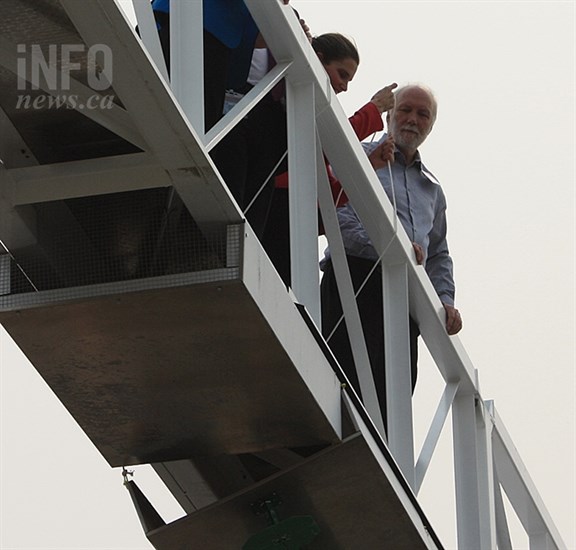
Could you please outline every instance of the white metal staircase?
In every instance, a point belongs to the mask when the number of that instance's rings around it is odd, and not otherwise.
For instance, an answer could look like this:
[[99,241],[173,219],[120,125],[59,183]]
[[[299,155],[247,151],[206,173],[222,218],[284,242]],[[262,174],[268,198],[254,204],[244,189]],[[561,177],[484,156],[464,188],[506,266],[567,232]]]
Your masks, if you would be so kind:
[[[187,514],[166,526],[134,484],[128,484],[148,538],[155,548],[266,548],[266,518],[281,532],[291,518],[312,538],[311,549],[442,548],[442,544],[418,503],[418,494],[446,419],[452,414],[459,549],[512,549],[500,490],[504,490],[529,537],[531,548],[565,548],[492,403],[483,401],[472,364],[459,340],[445,333],[441,305],[423,269],[414,264],[409,239],[395,227],[393,211],[290,7],[275,1],[245,0],[278,64],[220,123],[204,135],[202,117],[201,2],[174,3],[172,82],[168,83],[148,1],[134,0],[142,37],[138,38],[114,0],[6,0],[0,43],[0,161],[0,239],[9,253],[0,257],[0,321],[111,466],[151,464]],[[342,296],[357,362],[366,373],[369,369],[322,155],[326,154],[382,258],[387,317],[395,320],[387,335],[389,386],[399,398],[389,403],[389,438],[385,440],[371,377],[360,375],[365,404],[352,392],[320,333],[317,251],[317,204],[321,211],[337,274],[348,291]],[[207,153],[282,77],[286,80],[292,241],[292,290],[285,288]],[[112,52],[113,74],[110,86],[98,94],[115,98],[109,109],[81,109],[95,92],[77,71],[68,90],[59,73],[51,83],[48,64],[37,73],[39,90],[26,89],[31,99],[75,93],[76,108],[18,108],[23,63],[40,63],[52,44],[60,57],[66,44],[80,45],[76,62],[85,68],[90,48],[105,44]],[[407,367],[408,313],[419,323],[422,336],[446,384],[419,457],[414,456],[410,381]]]

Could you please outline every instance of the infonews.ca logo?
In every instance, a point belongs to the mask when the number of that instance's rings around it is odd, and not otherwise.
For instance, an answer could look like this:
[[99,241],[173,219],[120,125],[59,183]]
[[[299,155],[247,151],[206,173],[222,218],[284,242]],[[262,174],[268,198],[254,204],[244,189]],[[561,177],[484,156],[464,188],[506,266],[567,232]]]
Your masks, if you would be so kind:
[[112,50],[104,44],[96,44],[89,47],[83,44],[66,44],[58,45],[52,44],[44,48],[37,44],[17,44],[17,93],[16,109],[74,109],[81,110],[112,109],[114,105],[114,95],[102,92],[111,89],[113,73],[113,61]]

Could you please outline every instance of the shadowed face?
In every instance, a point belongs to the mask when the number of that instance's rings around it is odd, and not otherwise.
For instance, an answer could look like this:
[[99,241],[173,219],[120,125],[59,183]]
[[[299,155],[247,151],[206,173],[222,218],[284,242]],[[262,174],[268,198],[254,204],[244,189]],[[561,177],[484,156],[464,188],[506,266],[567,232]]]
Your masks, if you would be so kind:
[[324,68],[328,74],[332,87],[336,94],[347,91],[349,82],[351,82],[358,68],[356,61],[351,58],[347,58],[340,60],[334,60],[327,64],[323,64]]
[[414,152],[425,140],[431,131],[436,117],[436,105],[434,99],[427,90],[417,87],[410,87],[400,91],[397,95],[394,109],[390,111],[387,118],[389,131],[399,149]]

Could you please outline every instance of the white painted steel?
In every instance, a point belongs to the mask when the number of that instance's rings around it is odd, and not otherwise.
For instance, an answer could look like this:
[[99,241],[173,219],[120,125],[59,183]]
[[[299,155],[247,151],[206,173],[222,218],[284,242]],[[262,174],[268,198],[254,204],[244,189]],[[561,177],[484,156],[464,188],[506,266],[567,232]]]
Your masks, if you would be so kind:
[[556,547],[548,532],[543,532],[541,533],[534,533],[529,536],[529,550],[554,550]]
[[209,152],[214,147],[243,119],[254,106],[259,101],[284,77],[291,65],[291,62],[276,64],[226,115],[212,128],[208,131],[205,137],[206,150]]
[[165,80],[169,82],[169,76],[160,41],[151,3],[149,0],[132,0],[133,5],[138,25],[139,32],[142,40],[152,60]]
[[24,206],[16,209],[13,201],[12,192],[14,188],[14,181],[9,170],[0,162],[0,234],[3,244],[9,252],[32,245],[36,243],[37,239],[35,231],[35,216],[31,206]]
[[331,252],[332,262],[338,282],[338,289],[343,309],[346,313],[346,318],[340,321],[346,323],[364,405],[383,439],[386,440],[386,435],[367,350],[351,277],[349,271],[344,248],[332,195],[319,143],[317,143],[318,195],[323,224],[331,245]]
[[446,385],[425,440],[415,467],[415,492],[418,494],[432,458],[435,449],[459,386],[459,383],[450,383]]
[[343,397],[344,403],[354,422],[358,427],[386,475],[391,485],[396,491],[399,499],[404,507],[411,515],[413,523],[420,533],[423,540],[428,548],[433,549],[438,547],[425,527],[412,502],[410,497],[398,478],[387,459],[379,448],[366,423],[348,396],[344,392]]
[[460,380],[462,390],[469,392],[476,391],[473,366],[458,338],[447,334],[444,325],[444,309],[423,267],[416,265],[410,240],[402,228],[394,233],[394,212],[388,199],[341,108],[333,96],[330,107],[317,112],[317,121],[324,151],[340,180],[344,189],[367,231],[376,250],[383,258],[383,264],[404,263],[408,265],[410,313],[420,326],[422,336],[445,381]]
[[40,292],[19,294],[16,301],[13,296],[4,298],[0,296],[0,311],[4,313],[11,311],[47,306],[55,306],[69,299],[70,293],[70,288],[77,290],[82,297],[91,299],[95,298],[106,297],[150,290],[152,288],[159,290],[176,288],[186,285],[193,285],[205,282],[207,279],[211,281],[229,281],[239,278],[239,267],[220,268],[198,272],[191,272],[175,275],[167,275],[97,284],[79,287],[71,287],[67,289],[58,289],[44,290]]
[[341,437],[342,433],[341,390],[339,381],[330,366],[323,352],[314,339],[310,330],[306,330],[302,323],[302,319],[288,293],[286,293],[277,273],[269,261],[257,238],[248,224],[245,224],[245,239],[243,245],[243,259],[242,270],[244,283],[282,345],[291,358],[295,366],[307,384],[309,390],[315,398],[336,434]]
[[490,417],[486,412],[480,399],[476,408],[476,429],[478,454],[477,460],[478,496],[480,519],[479,517],[480,532],[482,547],[489,549],[496,548],[497,542],[496,520],[495,516],[496,512],[494,489],[494,477],[492,445],[492,423]]
[[388,426],[388,440],[390,448],[404,475],[413,489],[415,485],[414,468],[414,448],[410,354],[408,300],[407,267],[406,263],[396,264],[388,264],[383,262],[382,269],[383,307],[385,351],[386,391]]
[[[530,539],[531,549],[537,548],[565,550],[567,548],[562,539],[539,494],[524,464],[492,402],[487,402],[486,406],[491,415],[494,426],[493,433],[493,444],[494,459],[499,480],[510,502]],[[540,548],[539,543],[545,544]]]
[[431,282],[422,266],[413,266],[408,271],[409,285],[410,313],[419,326],[422,338],[440,373],[446,382],[457,380],[460,382],[460,391],[471,392],[477,391],[475,369],[458,336],[448,336],[445,327],[445,310],[433,287]]
[[291,287],[299,302],[305,306],[318,327],[320,327],[320,306],[317,237],[318,233],[316,163],[316,144],[314,94],[315,89],[312,82],[293,84],[289,79],[286,84],[288,143],[289,205],[291,272]]
[[[125,19],[113,0],[94,0],[88,3],[80,3],[75,0],[61,0],[63,6],[87,45],[105,42],[114,50],[114,90],[121,100],[147,145],[147,149],[163,168],[186,206],[200,227],[209,230],[214,223],[241,223],[243,216],[227,188],[218,176],[213,164],[202,149],[200,138],[190,123],[165,82],[148,60],[148,56],[130,28],[131,39],[127,36],[120,36],[114,29],[127,26]],[[134,82],[146,82],[146,86],[141,86],[134,94]],[[103,20],[107,23],[96,27],[94,21]]]
[[215,503],[218,499],[194,465],[192,461],[188,460],[173,461],[157,463],[152,465],[155,471],[162,480],[186,513],[192,513],[202,507]]
[[203,63],[204,55],[203,32],[203,3],[196,1],[190,2],[171,2],[170,17],[170,68],[171,88],[188,118],[201,137],[205,132],[204,109],[204,74]]
[[8,116],[6,114],[4,110],[0,108],[0,162],[11,168],[18,168],[37,165],[37,160]]
[[[83,108],[94,102],[98,103],[103,94],[96,95],[95,91],[70,76],[68,72],[63,72],[62,77],[56,78],[57,82],[63,82],[64,75],[69,83],[68,89],[47,82],[45,76],[41,73],[37,82],[32,82],[46,93],[63,101],[63,98],[75,98],[72,100],[68,99],[64,102],[71,108],[74,108],[77,112],[89,118],[140,148],[144,148],[145,144],[124,109],[112,102],[106,104],[108,108]],[[18,75],[16,46],[0,36],[0,65]],[[35,63],[40,64],[43,60],[39,59],[34,53],[29,52],[31,59],[36,59]]]
[[[420,484],[452,402],[459,547],[463,550],[494,547],[497,522],[499,550],[512,546],[502,516],[502,499],[498,490],[494,490],[496,474],[530,539],[530,548],[561,549],[566,548],[493,406],[482,403],[471,362],[458,338],[446,335],[443,308],[423,268],[415,265],[410,241],[401,229],[395,234],[394,213],[333,92],[327,76],[292,12],[292,8],[275,1],[245,0],[278,63],[277,68],[207,136],[212,147],[281,76],[286,75],[290,129],[292,227],[297,228],[293,243],[295,293],[318,324],[317,272],[311,249],[316,253],[316,186],[314,176],[322,162],[314,159],[316,128],[325,152],[377,250],[383,257],[385,276],[391,288],[400,289],[400,296],[387,315],[387,325],[406,324],[408,295],[410,314],[419,324],[425,342],[447,384],[416,469],[416,488]],[[144,40],[154,54],[146,53],[133,34],[114,0],[60,1],[86,44],[108,43],[114,52],[114,90],[126,108],[116,108],[113,113],[91,113],[99,123],[150,153],[164,174],[157,177],[161,185],[173,185],[200,225],[215,222],[240,223],[244,218],[206,156],[201,137],[204,133],[203,114],[203,59],[201,2],[177,2],[172,12],[172,91],[149,58],[159,60],[156,41]],[[341,415],[338,380],[328,374],[328,364],[311,338],[304,347],[291,330],[299,318],[288,293],[278,293],[278,279],[248,226],[243,268],[248,286],[268,318],[273,320],[273,329],[292,355],[337,432],[340,428]],[[48,175],[40,169],[25,168],[20,158],[11,171],[0,165],[0,223],[5,225],[1,235],[33,241],[35,236],[21,217],[14,217],[14,206],[36,198],[48,200],[39,188]],[[409,410],[410,395],[396,404],[396,394],[390,397],[394,453],[408,480],[412,482],[411,461],[400,440],[405,429],[411,430],[411,410],[403,421],[398,419],[398,411]],[[57,197],[74,196],[70,185],[77,175],[85,191],[93,185],[90,160],[68,165],[56,171],[53,182]],[[134,163],[135,155],[102,172],[105,183],[90,192],[96,195],[126,174],[143,175],[141,189],[153,184]],[[397,483],[399,497],[412,507],[409,496],[372,439],[372,448],[392,483]],[[337,264],[343,264],[341,241],[333,238],[335,220],[332,212],[325,220]],[[15,54],[5,42],[0,49],[0,62],[14,72]],[[350,414],[364,434],[368,428],[345,395]],[[354,331],[353,346],[366,356],[361,331]],[[430,548],[434,547],[416,512],[413,519]],[[390,365],[404,362],[405,349],[391,352]],[[18,139],[0,112],[1,128],[10,130],[12,145]],[[356,308],[351,304],[351,326],[360,326]],[[83,98],[88,92],[79,82],[71,83]],[[0,156],[14,156],[0,140]],[[151,37],[148,9],[145,34]],[[134,94],[134,83],[147,82]],[[406,328],[400,328],[400,340],[405,339]],[[22,190],[14,184],[21,177]],[[346,280],[339,266],[339,280]],[[321,203],[329,200],[320,192]],[[348,299],[351,285],[348,276]]]
[[[400,230],[388,249],[388,244],[393,236],[393,214],[391,207],[353,133],[330,87],[329,81],[293,15],[290,8],[275,2],[260,2],[256,0],[245,0],[277,61],[293,63],[286,74],[290,86],[304,82],[313,82],[315,87],[316,119],[324,150],[343,183],[344,189],[350,198],[379,253],[386,251],[384,263],[402,263],[407,266],[410,304],[410,313],[420,325],[422,336],[446,382],[458,381],[460,385],[453,409],[454,442],[456,461],[456,481],[459,504],[458,518],[460,547],[469,550],[468,542],[479,543],[481,534],[478,487],[474,488],[478,481],[478,457],[475,431],[474,396],[479,394],[472,364],[458,338],[447,336],[444,326],[444,310],[424,270],[415,264],[409,239]],[[304,128],[310,128],[309,121],[303,120]],[[473,459],[471,463],[466,463],[467,456]],[[471,467],[474,472],[468,477]]]
[[136,153],[128,155],[119,155],[79,161],[64,162],[51,165],[42,165],[7,170],[11,178],[6,187],[11,197],[13,206],[18,206],[57,200],[149,188],[165,187],[171,185],[171,181],[167,174],[152,156],[147,153]]
[[476,432],[476,399],[475,395],[460,392],[456,397],[453,404],[453,414],[454,460],[457,515],[457,533],[458,547],[462,549],[489,550],[489,547],[484,546],[481,535],[478,476],[478,456]]
[[495,465],[493,466],[494,476],[495,514],[497,543],[499,550],[513,550],[507,518],[503,500],[501,486],[497,474]]
[[329,79],[320,62],[313,50],[297,19],[291,6],[285,5],[278,1],[244,0],[247,6],[252,14],[263,37],[278,63],[292,62],[289,79],[293,84],[304,82],[315,82],[316,86],[315,101],[317,112],[326,107],[330,102],[327,98],[333,94]]

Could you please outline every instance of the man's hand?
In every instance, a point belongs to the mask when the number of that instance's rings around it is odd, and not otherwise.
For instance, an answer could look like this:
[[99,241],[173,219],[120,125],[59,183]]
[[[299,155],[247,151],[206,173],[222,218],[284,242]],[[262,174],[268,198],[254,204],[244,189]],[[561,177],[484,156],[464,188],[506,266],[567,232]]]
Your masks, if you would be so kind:
[[443,303],[444,308],[446,312],[446,330],[449,335],[454,335],[458,333],[462,328],[462,320],[459,311],[453,306]]
[[375,104],[381,114],[382,113],[388,111],[394,107],[395,103],[395,99],[393,91],[398,85],[395,83],[393,83],[380,90],[371,98],[371,102]]
[[375,170],[386,166],[388,162],[393,163],[394,161],[394,155],[395,145],[392,136],[388,136],[385,141],[376,147],[368,157],[371,163]]
[[422,246],[415,242],[412,243],[412,244],[415,254],[417,265],[422,265],[424,261],[424,251],[422,247]]

